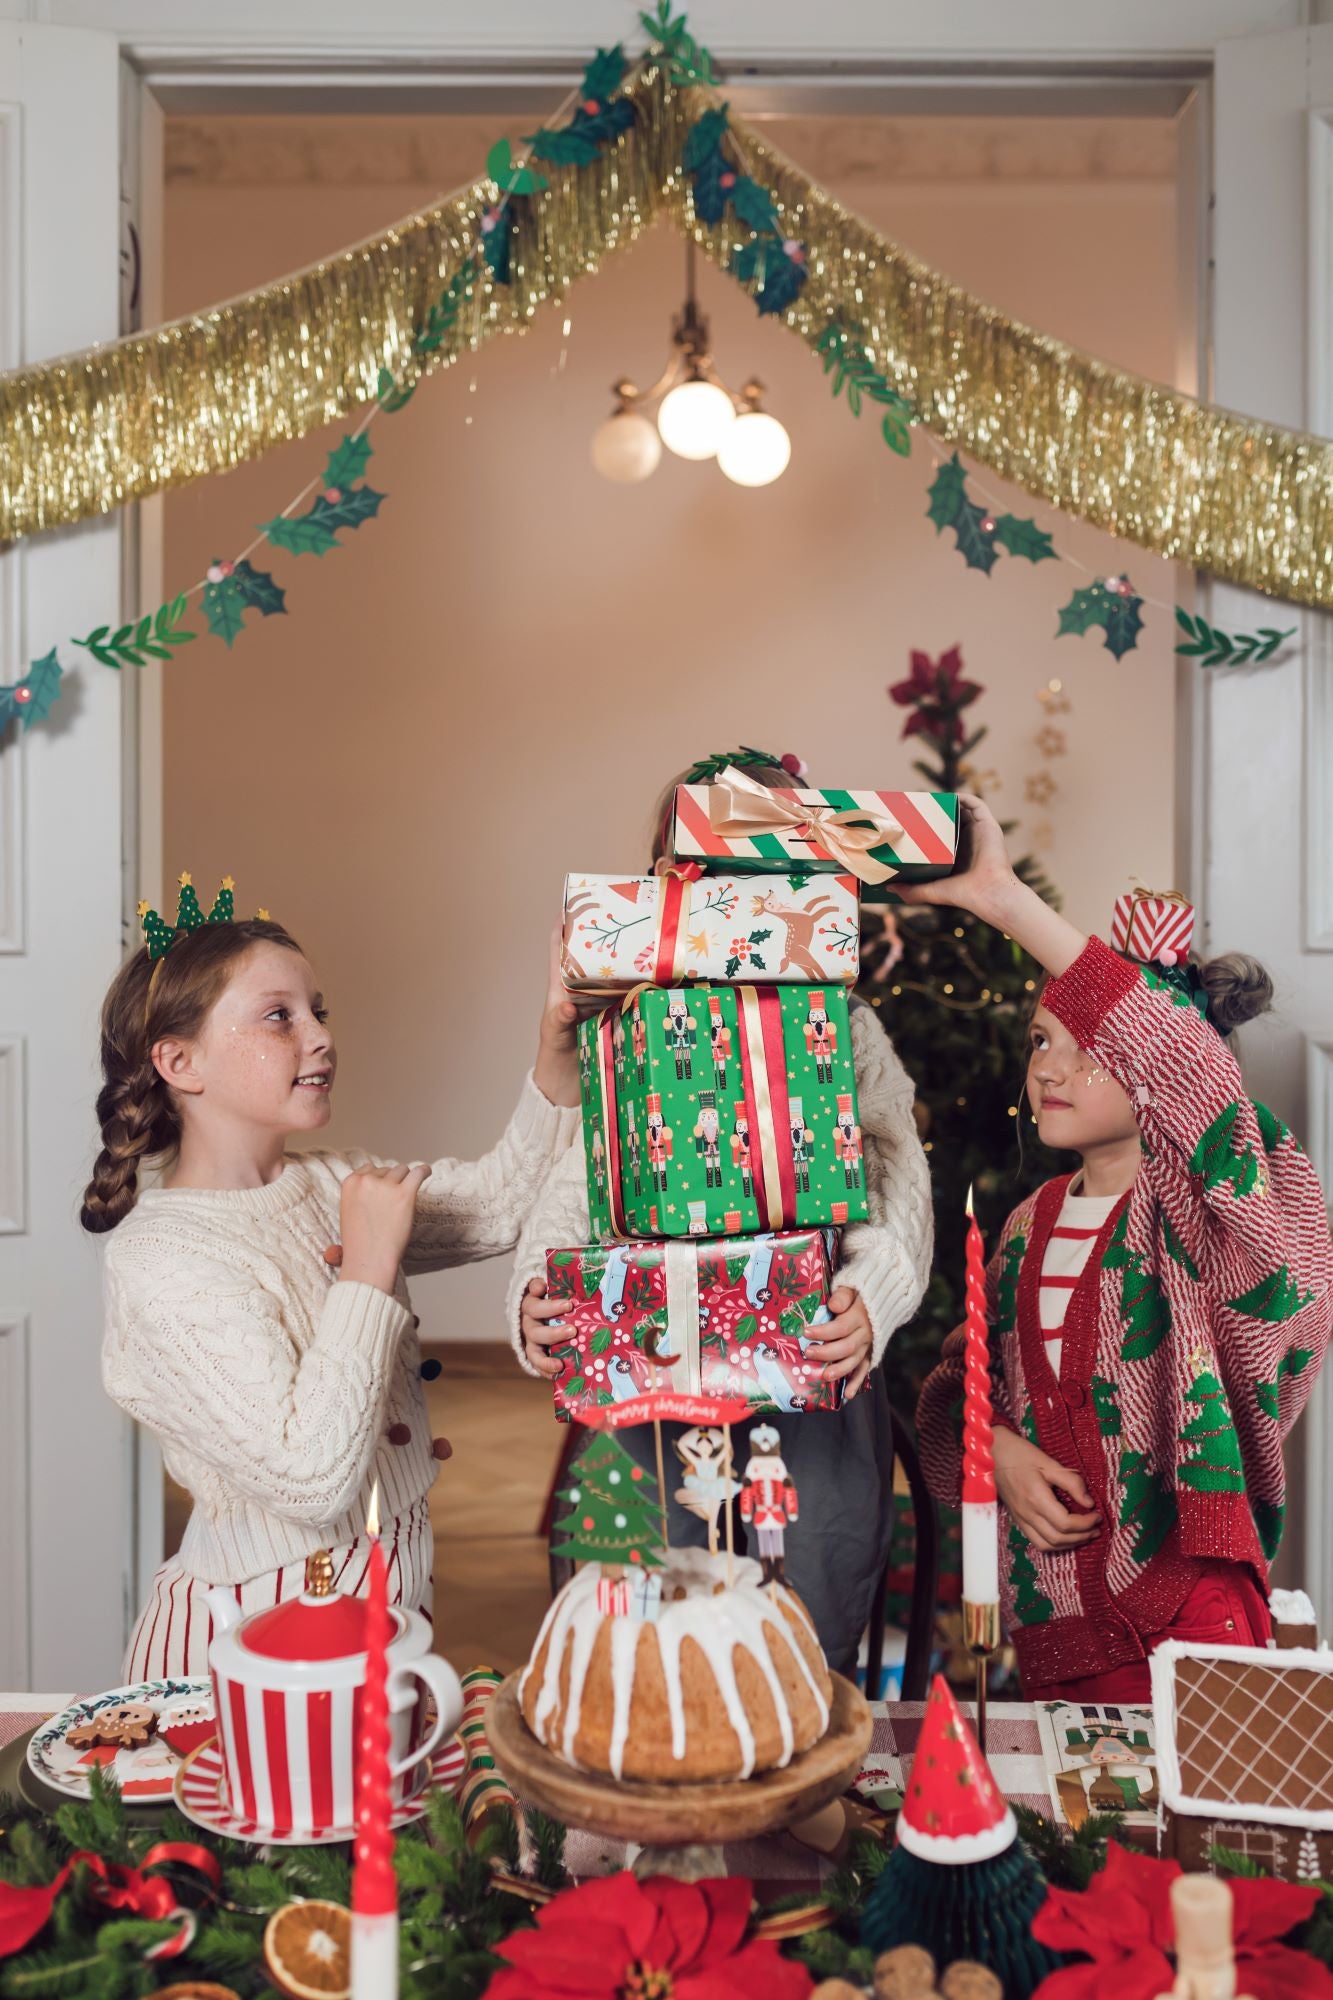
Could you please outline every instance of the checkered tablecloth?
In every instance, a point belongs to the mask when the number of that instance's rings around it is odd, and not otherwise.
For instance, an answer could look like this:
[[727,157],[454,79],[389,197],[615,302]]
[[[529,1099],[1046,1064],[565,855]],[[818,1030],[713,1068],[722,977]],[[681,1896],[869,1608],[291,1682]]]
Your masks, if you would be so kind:
[[[997,1703],[988,1708],[988,1757],[998,1785],[1009,1800],[1050,1813],[1050,1798],[1040,1749],[1036,1709],[1022,1703]],[[804,1890],[814,1891],[831,1870],[812,1850],[785,1834],[732,1844],[724,1850],[728,1874],[751,1876],[768,1898]],[[901,1791],[909,1777],[925,1709],[924,1703],[872,1704],[873,1736],[857,1785],[864,1794],[887,1788]],[[72,1694],[0,1694],[0,1746],[38,1726],[76,1698]],[[612,1872],[624,1866],[632,1853],[622,1842],[571,1829],[566,1850],[566,1865],[575,1877]],[[964,1712],[972,1719],[973,1709],[964,1703]]]

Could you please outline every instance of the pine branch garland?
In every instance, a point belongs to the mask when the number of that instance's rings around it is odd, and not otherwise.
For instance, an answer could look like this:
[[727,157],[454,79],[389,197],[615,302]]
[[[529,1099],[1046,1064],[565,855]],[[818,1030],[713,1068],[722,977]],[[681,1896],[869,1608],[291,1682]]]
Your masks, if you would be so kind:
[[1277,629],[1264,627],[1252,632],[1230,633],[1211,625],[1200,615],[1191,615],[1179,606],[1175,608],[1176,623],[1186,638],[1177,641],[1175,651],[1178,656],[1198,658],[1204,668],[1268,663],[1283,644],[1295,636],[1296,628]]

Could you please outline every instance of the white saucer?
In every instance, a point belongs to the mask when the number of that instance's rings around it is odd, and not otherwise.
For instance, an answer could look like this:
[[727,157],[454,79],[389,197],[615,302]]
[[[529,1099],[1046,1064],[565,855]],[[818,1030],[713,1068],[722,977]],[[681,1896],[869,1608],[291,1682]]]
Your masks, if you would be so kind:
[[[177,1772],[174,1789],[175,1802],[186,1817],[210,1832],[256,1844],[299,1846],[353,1841],[354,1827],[322,1829],[312,1832],[278,1832],[236,1815],[226,1800],[223,1784],[223,1768],[220,1741],[215,1737],[196,1750]],[[424,1814],[429,1791],[439,1787],[456,1793],[464,1773],[465,1755],[461,1742],[455,1737],[439,1747],[430,1760],[430,1780],[412,1799],[394,1808],[390,1824],[395,1831]]]

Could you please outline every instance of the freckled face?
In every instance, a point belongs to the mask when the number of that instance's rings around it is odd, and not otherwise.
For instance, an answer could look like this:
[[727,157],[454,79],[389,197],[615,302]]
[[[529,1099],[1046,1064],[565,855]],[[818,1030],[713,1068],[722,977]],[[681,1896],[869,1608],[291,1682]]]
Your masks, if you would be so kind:
[[1133,1137],[1137,1129],[1129,1097],[1119,1084],[1084,1051],[1055,1016],[1039,1004],[1030,1025],[1027,1092],[1042,1142],[1052,1147],[1080,1152],[1092,1147]]
[[251,1125],[285,1133],[317,1130],[328,1123],[337,1058],[327,1012],[310,965],[301,954],[269,942],[258,942],[244,955],[191,1047],[193,1070],[203,1086],[196,1099],[207,1115],[221,1114]]

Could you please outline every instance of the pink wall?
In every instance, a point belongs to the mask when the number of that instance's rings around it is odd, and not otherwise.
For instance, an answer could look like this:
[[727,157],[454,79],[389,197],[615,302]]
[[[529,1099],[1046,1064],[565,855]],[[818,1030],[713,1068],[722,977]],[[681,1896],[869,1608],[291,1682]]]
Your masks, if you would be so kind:
[[[376,422],[369,480],[389,495],[380,517],[323,560],[274,558],[291,616],[255,624],[228,654],[210,640],[166,673],[165,864],[208,882],[234,871],[241,908],[264,902],[305,941],[331,996],[344,1060],[333,1139],[404,1156],[477,1151],[497,1134],[531,1054],[547,943],[565,868],[633,869],[643,853],[652,796],[681,763],[739,740],[801,751],[814,772],[844,785],[909,782],[909,753],[883,691],[913,648],[962,644],[992,732],[978,760],[1001,775],[997,810],[1051,827],[1047,861],[1076,919],[1098,927],[1131,870],[1149,883],[1172,881],[1172,636],[1167,614],[1153,616],[1139,652],[1117,665],[1093,638],[1055,640],[1056,609],[1083,576],[1003,559],[990,579],[971,571],[923,517],[934,459],[921,439],[904,465],[838,405],[806,349],[707,266],[701,280],[720,368],[734,385],[756,371],[793,438],[792,467],[775,487],[752,493],[670,457],[641,489],[612,488],[591,471],[587,446],[617,374],[655,375],[683,277],[680,243],[659,231],[573,291],[567,344],[558,312],[425,385],[406,414]],[[845,197],[924,256],[1031,321],[1139,371],[1169,378],[1174,359],[1174,208],[1168,182],[879,183],[862,180]],[[175,179],[167,187],[167,313],[177,314],[261,282],[379,226],[430,197],[429,185],[222,187]],[[311,439],[166,503],[167,587],[184,587],[214,555],[235,552],[316,468],[326,441]],[[499,1336],[500,1268],[453,1274],[418,1288],[430,1337]],[[1060,544],[1098,573],[1128,566],[1139,588],[1169,599],[1171,570],[1074,524],[1058,525]],[[1067,756],[1043,768],[1031,740],[1042,719],[1034,693],[1055,675],[1071,694]],[[1062,793],[1044,812],[1024,803],[1024,779],[1049,767]],[[473,138],[447,179],[462,181],[476,165]]]

